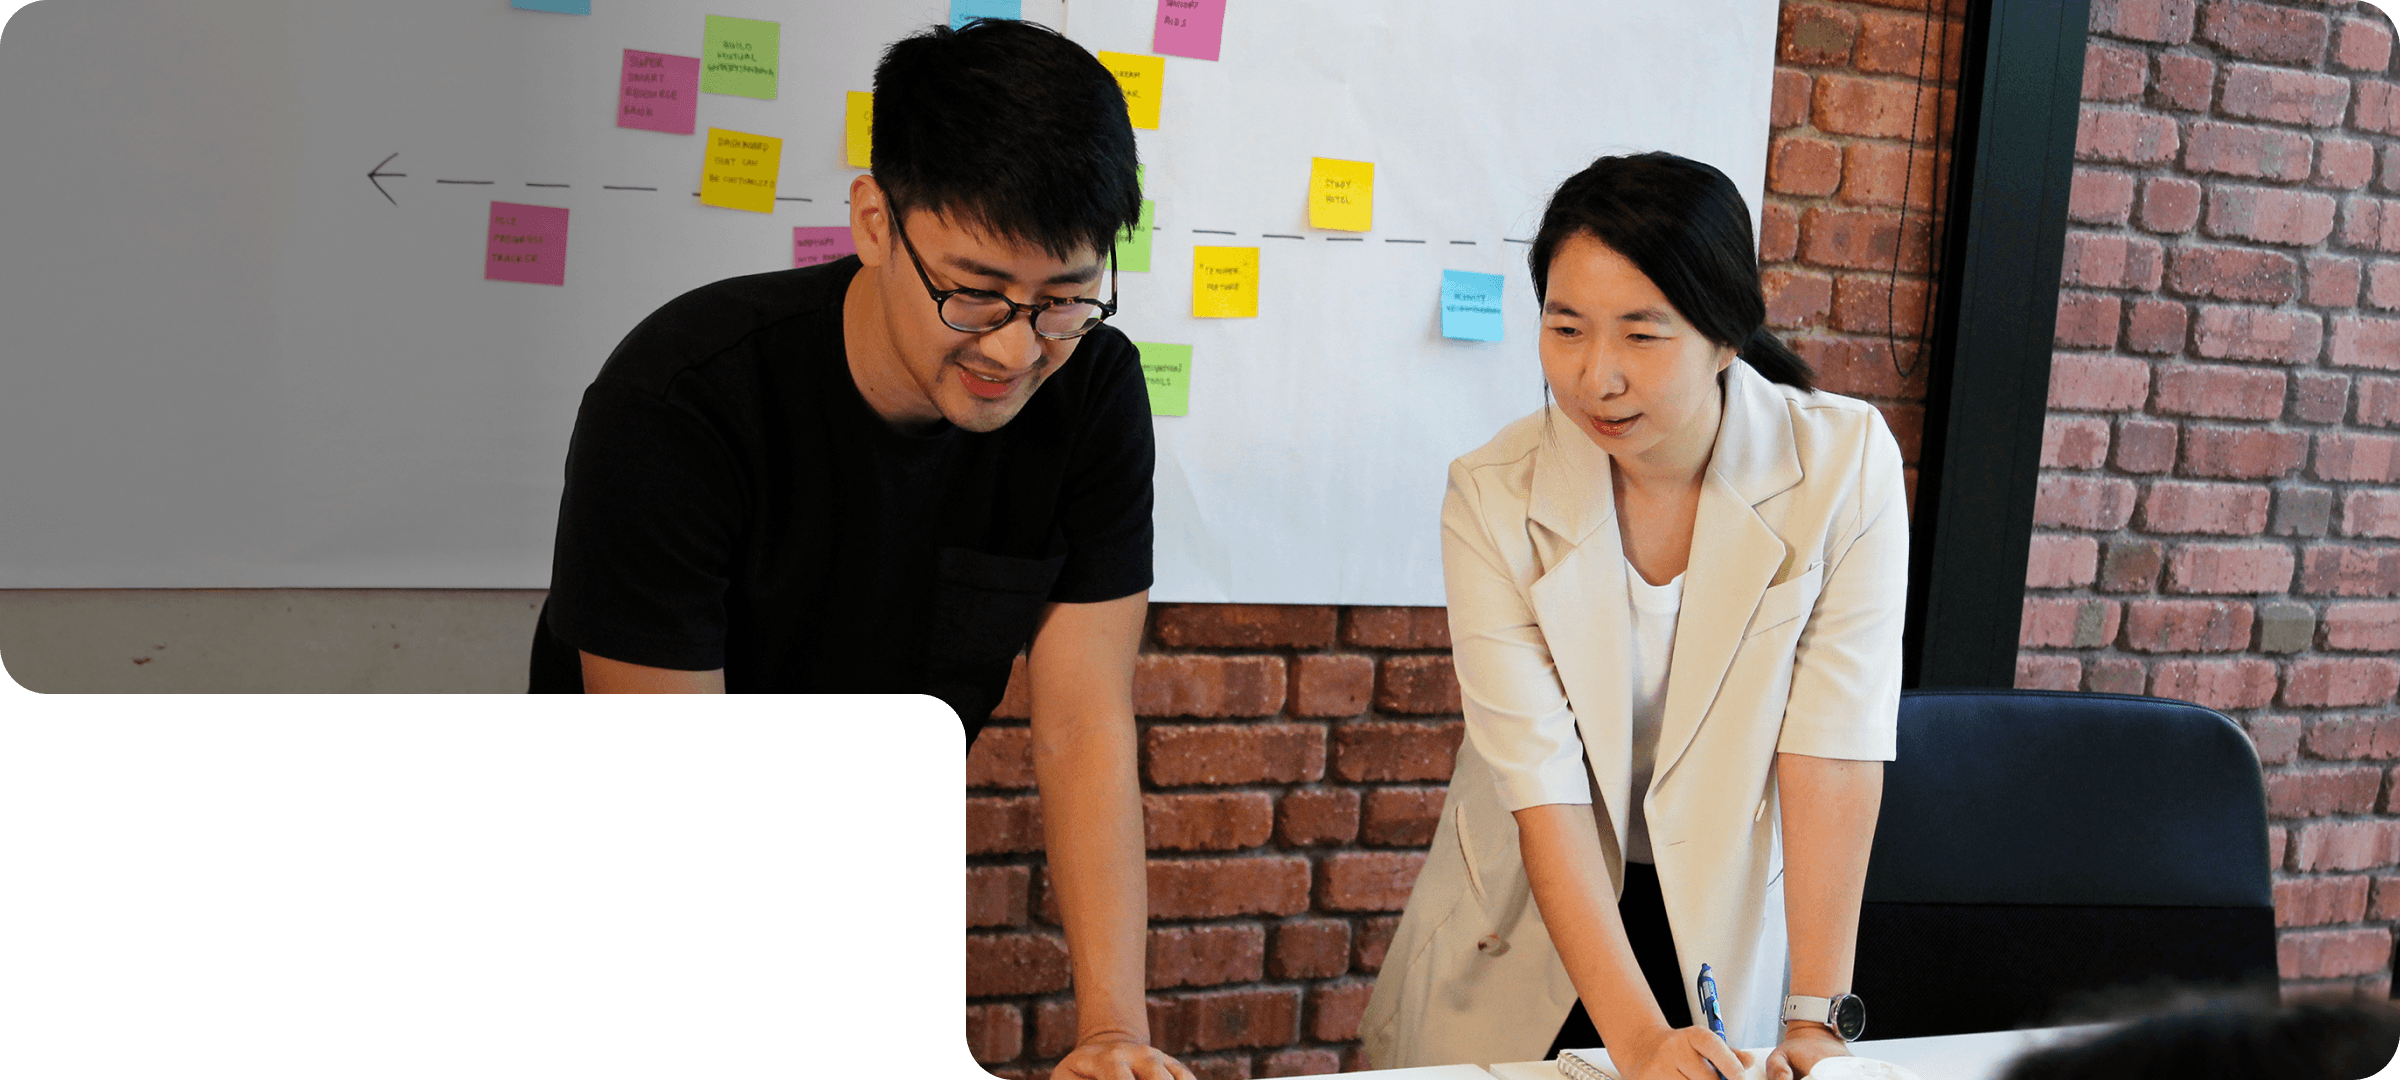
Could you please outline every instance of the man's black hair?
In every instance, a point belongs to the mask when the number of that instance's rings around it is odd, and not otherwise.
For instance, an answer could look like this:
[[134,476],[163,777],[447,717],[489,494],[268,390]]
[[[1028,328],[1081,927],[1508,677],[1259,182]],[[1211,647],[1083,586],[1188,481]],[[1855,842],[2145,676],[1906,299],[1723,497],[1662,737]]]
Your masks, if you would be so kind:
[[1044,25],[1014,20],[975,20],[956,30],[940,24],[889,45],[875,71],[871,166],[896,219],[909,210],[927,210],[997,237],[1027,242],[1064,261],[1111,249],[1118,235],[1138,222],[1140,205],[1136,150],[1125,98],[1115,78],[1092,54]]

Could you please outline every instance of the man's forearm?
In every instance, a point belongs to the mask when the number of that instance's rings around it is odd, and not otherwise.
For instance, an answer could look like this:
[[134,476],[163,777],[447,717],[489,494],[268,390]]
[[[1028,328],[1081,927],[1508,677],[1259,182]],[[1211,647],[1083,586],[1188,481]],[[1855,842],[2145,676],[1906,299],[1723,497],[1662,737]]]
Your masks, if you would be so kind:
[[1880,803],[1883,763],[1812,757],[1789,753],[1777,755],[1777,776],[1784,834],[1785,890],[1793,994],[1825,997],[1850,992],[1863,885]]
[[1111,1030],[1148,1041],[1145,1001],[1147,890],[1142,806],[1136,773],[1133,719],[1129,713],[1120,717],[1055,718],[1056,724],[1036,723],[1035,768],[1043,805],[1044,832],[1051,878],[1068,942],[1075,984],[1079,1039]]

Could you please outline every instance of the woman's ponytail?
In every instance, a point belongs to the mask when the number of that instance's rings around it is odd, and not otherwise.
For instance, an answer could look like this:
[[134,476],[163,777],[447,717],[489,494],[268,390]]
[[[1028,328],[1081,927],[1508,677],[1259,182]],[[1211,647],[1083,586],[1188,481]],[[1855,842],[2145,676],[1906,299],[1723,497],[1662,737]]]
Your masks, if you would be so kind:
[[1807,363],[1765,327],[1761,325],[1736,352],[1759,374],[1772,382],[1792,386],[1805,391],[1814,390],[1813,373]]

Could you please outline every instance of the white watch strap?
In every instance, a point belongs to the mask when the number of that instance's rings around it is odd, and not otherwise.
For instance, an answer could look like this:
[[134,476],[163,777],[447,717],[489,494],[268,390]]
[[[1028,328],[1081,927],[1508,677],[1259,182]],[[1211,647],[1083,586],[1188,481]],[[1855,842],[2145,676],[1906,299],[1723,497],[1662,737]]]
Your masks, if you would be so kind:
[[1790,994],[1784,1000],[1782,1020],[1803,1020],[1823,1024],[1829,1027],[1835,1027],[1833,1012],[1833,999]]

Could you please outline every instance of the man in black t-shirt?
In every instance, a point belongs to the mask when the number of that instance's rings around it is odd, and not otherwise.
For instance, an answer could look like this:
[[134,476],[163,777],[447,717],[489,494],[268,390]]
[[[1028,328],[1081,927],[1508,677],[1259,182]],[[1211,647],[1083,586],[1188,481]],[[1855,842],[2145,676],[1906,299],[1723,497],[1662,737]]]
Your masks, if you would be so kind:
[[[584,396],[569,449],[549,597],[536,631],[531,680],[535,692],[849,692],[933,694],[957,710],[972,742],[1005,688],[1014,656],[1025,649],[1046,844],[1076,984],[1078,1044],[1052,1075],[1063,1080],[1192,1080],[1188,1069],[1149,1046],[1145,1008],[1146,882],[1130,685],[1151,577],[1153,442],[1145,387],[1132,344],[1101,321],[1115,310],[1113,239],[1139,218],[1134,142],[1119,85],[1090,53],[1034,23],[977,21],[958,31],[938,26],[892,45],[876,69],[872,169],[849,190],[856,256],[822,266],[719,281],[671,301],[628,334]],[[896,766],[942,747],[893,746]]]

